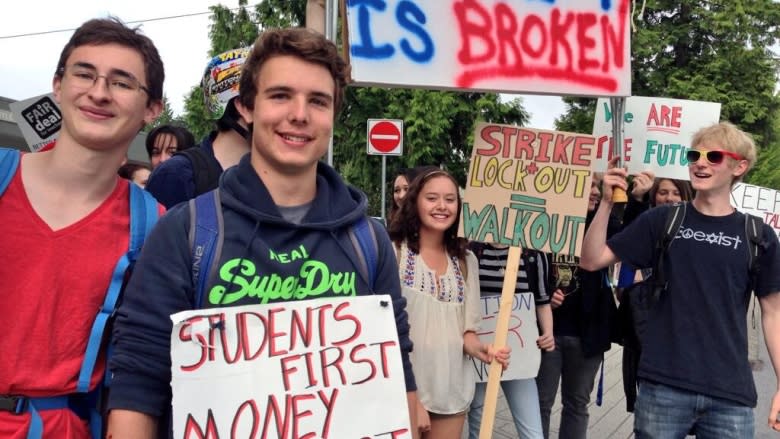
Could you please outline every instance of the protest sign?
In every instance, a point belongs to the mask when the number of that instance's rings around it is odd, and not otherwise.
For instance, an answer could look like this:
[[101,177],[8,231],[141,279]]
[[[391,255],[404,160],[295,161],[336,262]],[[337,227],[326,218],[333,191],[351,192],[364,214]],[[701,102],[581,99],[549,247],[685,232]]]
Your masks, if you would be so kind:
[[348,0],[346,9],[349,45],[348,52],[353,80],[359,85],[367,85],[501,91],[592,96],[629,96],[631,91],[629,13],[631,3],[627,0],[548,0],[542,1],[510,0]]
[[[536,323],[536,311],[533,293],[519,293],[514,295],[508,331],[507,346],[511,347],[512,357],[521,361],[512,361],[509,366],[501,376],[501,381],[510,380],[532,378],[536,377],[541,362],[541,352],[537,346],[536,341],[539,335]],[[493,296],[481,297],[480,303],[482,314],[482,321],[478,335],[483,343],[493,343],[500,300],[501,296]],[[486,382],[488,378],[488,365],[480,361],[472,359],[477,376],[477,382]]]
[[579,256],[584,229],[591,178],[591,157],[597,140],[589,135],[539,130],[507,125],[478,123],[475,130],[474,145],[464,197],[462,217],[459,231],[460,235],[470,240],[490,242],[535,249],[550,253],[561,253]]
[[776,235],[780,238],[780,193],[776,190],[748,184],[742,182],[738,182],[732,187],[731,196],[731,205],[741,212],[754,215],[762,219],[764,222],[772,227]]
[[31,151],[35,152],[40,150],[56,140],[62,121],[62,114],[51,93],[20,101],[10,103],[9,107]]
[[391,298],[385,294],[341,299],[321,299],[181,312],[171,317],[174,323],[171,340],[173,407],[173,431],[176,438],[256,437],[271,438],[373,438],[411,438],[404,375]]
[[[663,98],[633,96],[626,98],[624,120],[623,160],[631,175],[647,170],[652,170],[657,177],[689,180],[686,155],[693,134],[700,129],[719,122],[721,104],[717,103]],[[594,167],[594,171],[606,171],[608,159],[612,157],[612,110],[608,99],[598,99],[592,134],[598,138]]]

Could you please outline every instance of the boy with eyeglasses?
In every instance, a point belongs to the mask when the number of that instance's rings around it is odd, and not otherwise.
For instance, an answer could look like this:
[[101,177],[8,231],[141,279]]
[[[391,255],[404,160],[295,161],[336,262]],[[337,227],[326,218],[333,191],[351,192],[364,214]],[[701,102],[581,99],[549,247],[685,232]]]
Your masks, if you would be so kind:
[[[0,438],[90,438],[85,409],[94,406],[89,396],[77,392],[81,384],[77,379],[88,362],[85,355],[92,328],[113,278],[124,274],[114,268],[127,252],[130,240],[130,197],[144,194],[116,174],[136,134],[159,115],[162,105],[163,64],[152,40],[114,19],[93,19],[80,26],[63,49],[53,79],[53,92],[62,112],[62,125],[55,147],[45,152],[24,154],[0,200],[0,305],[7,321],[0,342]],[[101,384],[105,370],[102,349],[91,373],[84,373],[90,392]],[[153,216],[160,209],[149,196]]]
[[[635,408],[634,432],[637,438],[683,437],[690,432],[701,438],[752,438],[754,434],[753,408],[757,398],[747,354],[747,331],[745,319],[752,287],[760,301],[765,339],[776,373],[780,370],[780,286],[780,256],[777,239],[768,225],[760,230],[761,248],[755,279],[751,280],[745,217],[729,204],[732,185],[743,178],[756,160],[756,149],[751,137],[726,121],[700,130],[694,135],[687,155],[690,179],[696,195],[687,206],[684,220],[664,256],[664,273],[668,284],[651,312],[638,372],[639,390]],[[661,235],[670,206],[657,207],[642,214],[623,231],[607,241],[605,234],[607,216],[613,207],[612,192],[614,187],[626,189],[626,170],[613,167],[605,175],[603,201],[584,239],[581,266],[593,270],[622,260],[640,268],[650,268],[656,258],[656,243]],[[780,390],[774,396],[769,415],[769,427],[779,431]]]

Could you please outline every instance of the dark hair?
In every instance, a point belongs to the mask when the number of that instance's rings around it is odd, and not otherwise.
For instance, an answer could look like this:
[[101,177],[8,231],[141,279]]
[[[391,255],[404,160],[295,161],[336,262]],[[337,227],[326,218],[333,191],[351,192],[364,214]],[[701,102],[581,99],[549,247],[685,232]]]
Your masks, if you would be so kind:
[[287,28],[285,29],[270,29],[262,32],[255,42],[251,52],[243,67],[239,87],[239,99],[242,105],[250,110],[254,110],[254,102],[257,92],[257,78],[264,63],[273,57],[289,55],[297,57],[305,61],[322,66],[330,72],[335,84],[334,97],[334,113],[338,113],[342,105],[344,91],[347,81],[347,71],[346,64],[339,54],[336,46],[322,35],[312,30],[304,28]]
[[[405,241],[409,249],[419,254],[419,232],[421,225],[417,204],[420,193],[428,181],[436,177],[446,177],[450,179],[458,190],[458,183],[447,171],[431,166],[428,171],[418,174],[410,184],[409,189],[403,200],[397,215],[391,218],[391,222],[388,226],[388,233],[393,243],[400,244]],[[457,209],[455,221],[444,233],[444,242],[448,255],[457,257],[460,261],[465,259],[467,240],[457,237],[462,205],[462,200],[458,191],[457,198]]]
[[160,135],[167,134],[172,136],[176,139],[177,151],[181,151],[193,147],[195,144],[195,139],[193,134],[189,130],[184,127],[168,124],[170,125],[161,125],[151,130],[146,137],[145,145],[149,158],[151,159],[156,140]]
[[153,42],[146,36],[140,33],[138,28],[129,28],[116,17],[93,19],[82,24],[74,33],[61,52],[55,75],[60,79],[66,63],[73,50],[81,46],[90,45],[98,45],[117,44],[137,51],[143,59],[147,84],[144,85],[148,90],[148,96],[147,105],[153,101],[161,101],[163,93],[164,69],[163,63]]
[[655,178],[652,186],[649,192],[649,205],[655,207],[655,201],[657,192],[662,181],[667,180],[673,183],[678,190],[682,201],[690,201],[693,197],[693,191],[690,182],[685,180],[672,179],[668,178]]
[[129,180],[133,180],[133,176],[138,170],[145,169],[151,171],[151,166],[145,163],[132,160],[128,160],[127,162],[118,169],[118,175],[122,178]]

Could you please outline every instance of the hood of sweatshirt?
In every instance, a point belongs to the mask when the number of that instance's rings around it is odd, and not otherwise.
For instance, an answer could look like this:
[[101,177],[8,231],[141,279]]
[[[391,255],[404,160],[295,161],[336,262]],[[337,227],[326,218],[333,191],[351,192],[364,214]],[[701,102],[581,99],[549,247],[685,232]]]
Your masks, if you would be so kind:
[[[338,173],[326,164],[318,163],[317,168],[316,195],[309,210],[298,227],[315,230],[330,231],[350,225],[367,213],[367,198],[364,193],[344,183]],[[290,227],[294,226],[283,218],[267,189],[250,163],[248,153],[236,166],[227,170],[222,176],[220,185],[222,201],[225,206],[252,219],[257,223]]]

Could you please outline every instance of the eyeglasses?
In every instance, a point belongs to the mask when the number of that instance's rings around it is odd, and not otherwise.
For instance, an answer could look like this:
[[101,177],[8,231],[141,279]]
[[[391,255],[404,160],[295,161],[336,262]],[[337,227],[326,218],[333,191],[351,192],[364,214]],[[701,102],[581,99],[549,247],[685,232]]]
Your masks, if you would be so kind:
[[736,160],[744,160],[744,157],[732,152],[723,150],[712,150],[706,151],[691,149],[689,149],[686,154],[689,165],[698,162],[703,153],[705,156],[707,161],[711,164],[721,164],[726,156],[730,157]]
[[93,87],[101,77],[105,79],[109,90],[113,94],[120,94],[134,92],[141,90],[149,95],[149,90],[130,74],[121,72],[112,72],[107,75],[99,75],[95,69],[90,67],[77,65],[60,68],[60,73],[64,75],[73,86],[85,90]]

